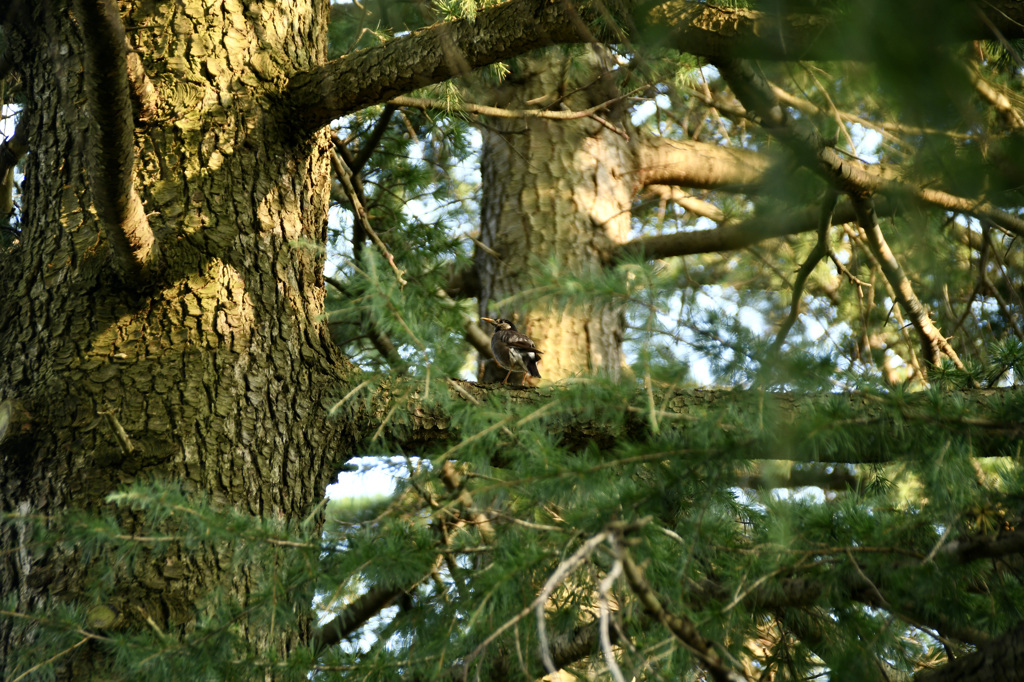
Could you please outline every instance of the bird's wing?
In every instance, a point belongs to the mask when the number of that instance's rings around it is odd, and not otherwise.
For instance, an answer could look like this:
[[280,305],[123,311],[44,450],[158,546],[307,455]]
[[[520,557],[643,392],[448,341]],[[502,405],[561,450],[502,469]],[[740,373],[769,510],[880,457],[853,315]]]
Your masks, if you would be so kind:
[[532,340],[527,336],[523,334],[515,332],[510,332],[504,340],[506,344],[517,349],[528,350],[541,354],[543,351],[538,350]]

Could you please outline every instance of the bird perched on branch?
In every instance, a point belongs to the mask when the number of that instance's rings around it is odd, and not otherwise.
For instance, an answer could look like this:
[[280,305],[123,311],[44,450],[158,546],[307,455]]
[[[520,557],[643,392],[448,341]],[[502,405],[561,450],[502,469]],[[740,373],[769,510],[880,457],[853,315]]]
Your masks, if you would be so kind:
[[512,372],[525,372],[534,377],[541,378],[536,364],[541,360],[542,351],[538,350],[534,342],[526,335],[519,332],[511,321],[503,318],[494,319],[483,317],[482,320],[495,326],[495,331],[491,339],[491,349],[495,360],[500,367],[509,371],[502,383],[506,383]]

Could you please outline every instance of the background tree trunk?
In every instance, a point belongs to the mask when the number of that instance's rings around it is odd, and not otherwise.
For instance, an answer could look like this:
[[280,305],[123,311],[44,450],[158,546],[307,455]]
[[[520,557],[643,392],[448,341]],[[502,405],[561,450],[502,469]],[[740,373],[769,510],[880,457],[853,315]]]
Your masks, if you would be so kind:
[[[21,243],[3,263],[0,401],[16,401],[31,418],[30,430],[0,466],[1,511],[48,515],[69,507],[97,510],[113,489],[138,479],[162,478],[267,519],[300,520],[318,503],[335,473],[343,421],[325,422],[325,401],[348,366],[333,350],[321,320],[323,254],[312,247],[324,238],[329,182],[327,130],[297,142],[287,125],[259,105],[263,97],[283,83],[285,73],[324,60],[327,5],[317,2],[244,7],[236,3],[213,6],[191,0],[179,3],[121,3],[127,35],[155,93],[155,110],[144,120],[136,118],[136,185],[154,230],[165,268],[152,282],[118,281],[109,268],[111,253],[99,227],[87,178],[85,133],[94,122],[84,103],[82,35],[66,3],[32,3],[9,37],[29,88],[22,122],[34,144],[25,169],[25,211]],[[170,554],[166,561],[140,563],[130,576],[119,570],[109,608],[118,623],[148,621],[172,631],[193,626],[202,596],[220,584],[244,605],[256,567],[236,573],[214,548]],[[24,533],[4,524],[0,544],[0,594],[16,595],[19,612],[51,607],[55,602],[92,606],[84,594],[86,576],[100,566],[82,563],[75,548],[37,555]],[[13,629],[6,618],[0,624],[0,661],[33,638],[32,628]],[[61,660],[66,676],[85,676],[103,661],[83,649]],[[286,648],[301,632],[249,635],[256,649]]]
[[[613,245],[628,241],[632,187],[627,170],[633,166],[629,141],[591,117],[567,121],[535,119],[494,119],[483,131],[481,221],[481,240],[487,249],[478,249],[477,260],[481,280],[480,313],[486,315],[514,318],[520,329],[527,332],[544,352],[540,370],[544,379],[556,381],[582,373],[601,372],[617,378],[622,368],[621,346],[625,321],[621,308],[601,305],[565,308],[548,301],[538,305],[526,306],[544,295],[538,265],[551,265],[558,274],[597,272],[602,266],[602,256]],[[579,111],[618,97],[606,51],[588,46],[570,56],[553,48],[541,56],[518,60],[513,74],[493,92],[494,104],[512,109],[546,107]],[[625,109],[614,104],[599,115],[621,128],[626,125]],[[509,296],[518,296],[513,302],[503,303]]]

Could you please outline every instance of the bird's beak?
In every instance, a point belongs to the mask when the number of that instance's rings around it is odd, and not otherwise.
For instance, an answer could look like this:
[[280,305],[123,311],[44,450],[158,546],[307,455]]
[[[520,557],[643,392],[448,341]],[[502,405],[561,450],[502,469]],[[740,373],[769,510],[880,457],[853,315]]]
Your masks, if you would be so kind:
[[498,323],[493,319],[485,317],[482,317],[481,320],[485,322],[492,323],[490,324],[495,325]]

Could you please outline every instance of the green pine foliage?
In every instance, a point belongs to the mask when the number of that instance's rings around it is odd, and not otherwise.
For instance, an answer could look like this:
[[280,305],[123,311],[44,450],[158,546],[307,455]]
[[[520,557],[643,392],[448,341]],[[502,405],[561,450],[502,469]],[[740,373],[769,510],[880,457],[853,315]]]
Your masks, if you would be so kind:
[[[301,524],[289,525],[233,509],[167,482],[138,483],[110,496],[104,513],[4,520],[34,543],[77,554],[89,569],[80,607],[16,615],[7,596],[2,616],[39,625],[38,647],[20,652],[14,667],[46,680],[67,650],[89,639],[113,653],[121,679],[532,680],[544,675],[536,653],[544,647],[575,675],[611,677],[597,634],[602,607],[609,611],[613,657],[627,680],[709,680],[706,662],[653,617],[624,575],[602,586],[630,558],[663,608],[693,625],[728,666],[764,680],[904,679],[1018,625],[1024,615],[1020,554],[997,555],[990,545],[1024,521],[1024,477],[1020,449],[1024,413],[1020,238],[959,215],[906,204],[884,220],[885,232],[935,323],[953,342],[966,366],[925,366],[919,345],[856,230],[831,228],[829,250],[800,293],[800,317],[778,353],[771,346],[793,303],[793,279],[817,240],[813,231],[759,243],[741,250],[651,262],[637,258],[600,271],[569,273],[552,262],[533,262],[536,287],[502,303],[517,310],[621,308],[626,319],[628,370],[621,382],[589,375],[526,395],[492,390],[468,401],[448,380],[474,377],[474,361],[462,331],[476,304],[442,296],[450,275],[472,263],[471,226],[478,223],[474,124],[458,110],[460,90],[453,85],[425,93],[452,106],[436,111],[374,108],[339,122],[337,132],[355,154],[382,117],[391,116],[361,175],[363,207],[408,283],[401,285],[382,251],[363,238],[349,197],[339,188],[329,242],[328,324],[341,350],[365,373],[364,383],[339,393],[332,414],[348,417],[387,389],[396,401],[378,431],[365,434],[358,452],[393,468],[397,483],[392,495],[329,501]],[[904,169],[907,181],[947,180],[953,192],[987,198],[1019,214],[1020,187],[1011,171],[993,186],[977,173],[1020,143],[973,133],[999,125],[948,60],[905,65],[913,44],[885,56],[895,66],[867,74],[862,64],[766,65],[765,73],[819,110],[800,114],[850,156],[868,154]],[[216,592],[203,598],[197,624],[187,632],[115,628],[118,615],[104,611],[114,570],[141,572],[199,550],[216,555],[220,571],[249,581],[247,604]],[[647,133],[785,154],[780,144],[750,121],[721,118],[692,94],[714,75],[675,54],[622,52],[624,89],[643,81],[657,109],[635,125]],[[808,170],[791,166],[749,196],[710,189],[699,194],[732,221],[819,204],[826,184]],[[369,3],[354,23],[335,22],[330,46],[339,53],[372,41],[360,26],[385,36],[420,26],[425,19],[400,3]],[[391,595],[384,607],[323,649],[300,625],[311,607],[324,623],[376,589]],[[637,235],[708,229],[694,214],[639,199],[632,219]],[[267,630],[294,631],[294,646],[279,654],[257,654],[237,625],[241,615]],[[451,439],[411,447],[410,409],[442,416]],[[999,84],[1019,92],[1019,80],[1005,49],[985,44]],[[432,6],[437,18],[474,16],[477,4],[453,1]],[[589,642],[578,655],[564,654],[573,635]],[[879,140],[871,149],[855,145],[851,132]],[[382,354],[377,336],[390,338],[396,356]],[[983,401],[968,388],[1001,389]],[[454,487],[441,474],[448,465],[458,474]],[[836,110],[860,117],[835,125]],[[944,94],[928,90],[937,80],[949,84]]]
[[[207,596],[200,622],[187,636],[146,630],[98,635],[129,676],[163,679],[246,679],[269,670],[283,678],[335,679],[338,673],[374,679],[459,679],[464,668],[483,679],[532,679],[541,674],[532,655],[521,669],[514,652],[535,652],[539,644],[535,606],[546,582],[563,570],[541,603],[548,634],[593,628],[600,608],[600,582],[624,552],[645,567],[645,577],[665,607],[697,624],[702,635],[722,644],[732,657],[772,668],[782,680],[833,670],[833,678],[883,659],[897,678],[943,656],[943,644],[925,623],[946,632],[1000,632],[1018,621],[1024,594],[1011,563],[979,561],[949,550],[970,539],[995,538],[1024,513],[1020,491],[1024,476],[1014,452],[984,450],[984,428],[968,429],[978,410],[938,389],[928,394],[863,393],[879,423],[865,425],[861,406],[844,396],[805,414],[799,423],[784,429],[786,406],[761,393],[661,416],[656,431],[643,406],[631,413],[638,383],[616,385],[593,380],[562,388],[550,403],[510,405],[498,400],[479,406],[442,398],[460,440],[424,459],[405,461],[403,479],[392,497],[331,503],[323,535],[312,520],[292,528],[219,506],[165,484],[138,485],[110,497],[108,515],[67,517],[52,536],[37,536],[95,566],[87,603],[78,611],[38,614],[45,635],[26,659],[38,661],[81,640],[81,632],[103,633],[105,571],[214,547],[225,571],[245,571],[252,584],[248,604],[240,605],[218,593]],[[240,614],[283,629],[296,626],[295,596],[313,588],[324,619],[372,589],[395,590],[394,605],[324,653],[303,645],[280,660],[254,656],[233,624]],[[622,579],[611,586],[612,620],[632,646],[616,649],[619,666],[653,679],[690,679],[698,660],[649,618]],[[856,454],[881,460],[876,466],[834,464],[856,480],[842,489],[753,487],[742,479],[760,472],[759,458],[826,461]],[[1018,395],[1001,403],[992,423],[1012,424],[1024,421],[1024,403]],[[459,489],[448,490],[437,472],[452,460],[465,477]],[[620,435],[604,445],[561,435],[587,430]],[[604,664],[585,657],[570,666],[581,674]],[[566,566],[590,542],[583,561]],[[448,395],[435,378],[432,395]],[[491,529],[473,521],[482,511]]]

